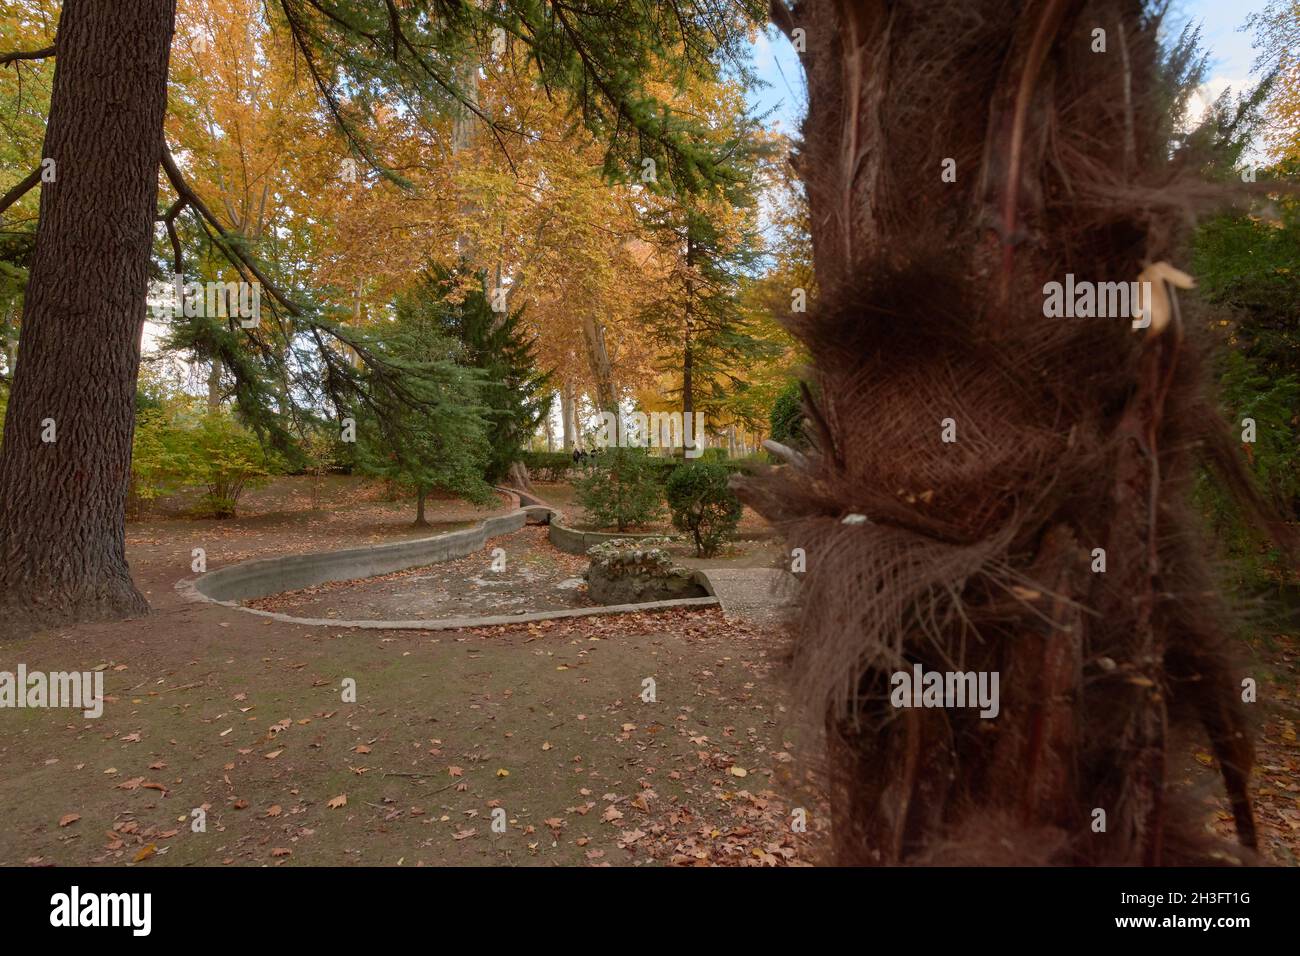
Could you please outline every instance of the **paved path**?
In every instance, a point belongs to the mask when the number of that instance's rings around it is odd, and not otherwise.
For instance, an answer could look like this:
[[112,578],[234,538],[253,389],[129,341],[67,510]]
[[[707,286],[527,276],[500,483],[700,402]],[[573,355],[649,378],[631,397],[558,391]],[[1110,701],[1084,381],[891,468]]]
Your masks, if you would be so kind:
[[725,614],[764,624],[779,622],[784,604],[797,592],[798,582],[795,576],[783,570],[768,568],[704,568]]

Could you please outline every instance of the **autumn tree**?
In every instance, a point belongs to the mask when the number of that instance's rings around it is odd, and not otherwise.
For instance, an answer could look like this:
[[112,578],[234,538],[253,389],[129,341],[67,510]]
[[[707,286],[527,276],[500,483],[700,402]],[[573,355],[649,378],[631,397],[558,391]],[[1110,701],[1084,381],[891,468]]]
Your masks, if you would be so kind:
[[[166,226],[187,210],[243,279],[265,288],[269,315],[254,343],[268,364],[312,348],[314,371],[338,409],[366,393],[360,368],[383,367],[385,356],[301,286],[299,262],[278,274],[190,184],[184,168],[164,145],[168,55],[175,23],[175,0],[111,4],[65,0],[53,48],[5,51],[4,61],[58,54],[43,155],[59,164],[58,189],[43,189],[35,251],[25,294],[19,353],[0,459],[0,614],[18,625],[139,614],[147,607],[131,581],[125,558],[123,514],[128,482],[134,392],[160,167],[175,198],[160,215]],[[718,162],[690,119],[668,111],[647,89],[646,74],[667,64],[679,78],[716,74],[720,60],[735,56],[748,22],[760,12],[749,3],[631,4],[610,0],[582,6],[514,0],[483,6],[450,0],[418,0],[404,4],[350,0],[282,0],[266,6],[269,23],[288,36],[327,115],[358,162],[399,187],[408,183],[366,135],[364,119],[396,91],[421,111],[470,111],[501,145],[512,128],[508,118],[486,115],[456,82],[465,61],[499,37],[527,52],[542,87],[568,97],[584,124],[607,145],[605,164],[614,169],[648,157],[677,189],[701,188],[714,179]],[[234,387],[247,393],[256,387],[251,376]],[[59,441],[41,441],[53,421]]]

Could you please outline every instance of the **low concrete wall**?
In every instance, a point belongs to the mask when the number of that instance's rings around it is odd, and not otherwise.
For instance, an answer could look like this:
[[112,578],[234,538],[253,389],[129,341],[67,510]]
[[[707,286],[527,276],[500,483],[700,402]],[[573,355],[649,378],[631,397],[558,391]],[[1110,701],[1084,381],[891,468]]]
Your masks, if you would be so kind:
[[[518,623],[609,614],[642,613],[681,607],[717,606],[719,602],[706,575],[696,571],[695,579],[710,596],[653,602],[517,614],[410,621],[310,619],[245,607],[238,602],[330,582],[365,578],[463,557],[480,550],[491,537],[519,530],[527,524],[548,524],[552,543],[558,528],[562,540],[592,538],[635,537],[577,532],[558,524],[561,513],[516,490],[500,489],[517,511],[485,519],[478,527],[415,540],[315,554],[303,554],[246,561],[176,582],[176,589],[191,600],[216,603],[251,614],[292,624],[367,629],[438,630]],[[585,554],[587,546],[573,553]]]
[[666,537],[662,534],[609,533],[583,531],[567,527],[557,521],[558,512],[554,512],[549,525],[549,540],[556,548],[569,554],[586,556],[588,549],[605,541],[617,539],[633,540]]
[[217,569],[193,579],[193,588],[202,596],[218,602],[242,601],[331,582],[369,577],[467,556],[481,549],[489,538],[520,529],[525,525],[527,512],[518,510],[509,514],[488,518],[477,527],[415,540],[326,552],[253,560]]

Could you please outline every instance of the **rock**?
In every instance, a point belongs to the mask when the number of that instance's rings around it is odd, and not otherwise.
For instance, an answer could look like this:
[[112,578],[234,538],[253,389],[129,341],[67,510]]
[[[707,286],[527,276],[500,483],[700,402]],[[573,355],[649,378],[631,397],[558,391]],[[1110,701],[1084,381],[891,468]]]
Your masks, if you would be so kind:
[[605,605],[635,603],[706,596],[706,591],[696,582],[692,570],[674,565],[671,555],[662,546],[671,543],[669,538],[642,538],[638,539],[612,539],[587,549],[591,563],[585,574],[591,599]]

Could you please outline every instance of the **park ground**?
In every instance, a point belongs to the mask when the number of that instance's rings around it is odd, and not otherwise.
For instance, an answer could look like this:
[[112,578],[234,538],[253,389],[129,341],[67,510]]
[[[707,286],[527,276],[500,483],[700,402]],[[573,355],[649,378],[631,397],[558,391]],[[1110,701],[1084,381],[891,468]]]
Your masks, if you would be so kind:
[[[202,521],[184,516],[184,502],[162,502],[153,515],[128,525],[129,563],[155,611],[144,620],[53,629],[20,641],[0,641],[0,669],[101,670],[109,700],[97,721],[68,710],[5,710],[0,724],[0,865],[343,865],[579,864],[794,865],[828,861],[826,808],[817,770],[819,742],[802,724],[782,688],[784,640],[775,616],[731,615],[713,609],[587,618],[457,631],[369,631],[291,624],[220,606],[185,602],[173,586],[189,576],[192,548],[205,548],[209,570],[245,559],[410,538],[467,526],[508,508],[506,501],[481,509],[453,499],[432,502],[429,529],[411,527],[411,502],[386,501],[380,488],[334,476],[312,497],[307,479],[285,478],[248,494],[236,520]],[[1297,741],[1300,640],[1265,628],[1250,637],[1260,679],[1259,764],[1253,779],[1265,855],[1283,866],[1300,863],[1300,746]],[[1174,786],[1191,789],[1204,804],[1206,826],[1230,835],[1231,824],[1208,752],[1191,741],[1171,773]],[[739,542],[713,564],[717,567],[771,567],[777,545],[757,518],[746,516]],[[530,583],[555,586],[575,574],[576,564],[547,565],[535,541]],[[582,521],[566,486],[540,486],[537,492]],[[345,702],[340,689],[348,677],[356,683],[356,703]],[[204,810],[206,832],[191,830],[194,809]],[[796,809],[805,811],[807,832],[791,830]],[[641,700],[646,677],[654,680],[655,702]],[[496,809],[505,810],[506,832],[492,830]],[[329,593],[316,593],[315,610],[328,611]],[[492,541],[476,561],[489,563]]]

